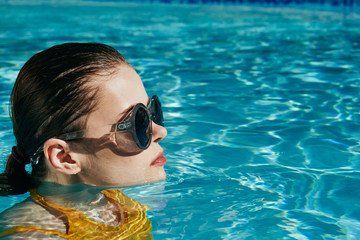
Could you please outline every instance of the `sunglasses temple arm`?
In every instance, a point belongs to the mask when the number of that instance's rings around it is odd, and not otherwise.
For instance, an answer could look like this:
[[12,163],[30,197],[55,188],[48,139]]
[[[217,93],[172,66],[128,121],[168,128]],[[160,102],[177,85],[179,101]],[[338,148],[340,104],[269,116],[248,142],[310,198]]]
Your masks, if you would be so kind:
[[127,131],[128,129],[132,127],[132,125],[131,121],[123,121],[125,122],[121,122],[113,124],[111,128],[111,132]]
[[78,131],[74,132],[63,134],[57,137],[58,138],[66,141],[68,140],[72,140],[76,139],[83,138],[85,134],[85,131]]

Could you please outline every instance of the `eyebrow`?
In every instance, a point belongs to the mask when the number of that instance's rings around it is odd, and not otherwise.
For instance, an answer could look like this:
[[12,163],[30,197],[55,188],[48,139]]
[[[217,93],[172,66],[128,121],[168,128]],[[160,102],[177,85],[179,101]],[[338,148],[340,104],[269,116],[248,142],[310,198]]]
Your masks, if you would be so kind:
[[[123,111],[116,116],[119,117],[118,121],[116,122],[121,122],[125,120],[129,115],[134,107],[135,107],[136,104],[133,104],[131,105]],[[145,106],[148,107],[151,101],[151,100],[148,96],[148,100]]]
[[121,122],[125,120],[129,115],[130,114],[132,109],[134,108],[136,104],[134,104],[130,106],[126,109],[117,115],[118,120],[117,121],[117,122]]

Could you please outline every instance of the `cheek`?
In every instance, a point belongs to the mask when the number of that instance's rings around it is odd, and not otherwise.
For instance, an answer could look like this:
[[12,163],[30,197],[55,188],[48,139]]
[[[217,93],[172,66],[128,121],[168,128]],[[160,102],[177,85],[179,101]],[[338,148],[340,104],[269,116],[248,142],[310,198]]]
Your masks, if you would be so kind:
[[134,156],[130,156],[126,157],[115,155],[109,149],[99,152],[95,155],[88,155],[87,160],[83,162],[85,163],[82,168],[83,170],[83,174],[88,178],[92,178],[95,183],[100,182],[100,184],[126,184],[130,182],[141,179],[147,175],[149,170],[149,164],[147,164],[146,156],[143,155],[143,152]]
[[119,156],[130,157],[135,156],[142,153],[142,150],[139,148],[134,140],[132,133],[131,133],[127,131],[123,131],[125,132],[120,132],[114,133],[114,139],[116,143],[116,147],[112,148],[111,149],[111,150],[114,154]]
[[105,148],[93,154],[84,154],[84,159],[80,176],[83,182],[95,185],[106,185],[121,186],[142,184],[164,180],[166,175],[163,167],[156,167],[150,166],[152,160],[156,154],[156,150],[150,148],[138,154],[130,156],[121,156],[114,154],[113,149]]

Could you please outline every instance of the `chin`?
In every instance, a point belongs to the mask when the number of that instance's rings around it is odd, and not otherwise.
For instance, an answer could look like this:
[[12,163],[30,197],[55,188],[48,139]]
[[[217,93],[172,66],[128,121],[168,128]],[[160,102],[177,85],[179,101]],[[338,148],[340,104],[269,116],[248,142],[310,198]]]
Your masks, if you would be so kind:
[[167,179],[167,176],[165,171],[164,170],[160,178],[159,177],[159,181],[163,181]]
[[164,170],[161,171],[156,174],[157,175],[146,176],[142,179],[138,179],[138,181],[134,181],[130,182],[123,184],[125,183],[119,184],[115,184],[118,186],[125,186],[123,187],[130,186],[136,186],[143,185],[160,182],[166,180],[166,174]]
[[146,179],[145,178],[144,184],[154,183],[166,180],[167,176],[166,178],[166,173],[163,168],[162,171],[161,171],[155,176],[150,177]]

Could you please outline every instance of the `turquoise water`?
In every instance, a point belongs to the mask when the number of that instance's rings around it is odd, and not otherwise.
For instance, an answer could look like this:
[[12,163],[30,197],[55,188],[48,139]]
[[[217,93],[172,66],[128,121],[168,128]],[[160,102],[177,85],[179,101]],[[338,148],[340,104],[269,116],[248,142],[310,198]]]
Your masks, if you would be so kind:
[[[4,163],[14,142],[8,111],[8,99],[17,74],[23,63],[36,52],[58,43],[73,41],[94,41],[106,43],[118,49],[138,71],[144,82],[149,95],[159,94],[164,106],[168,136],[162,143],[169,161],[165,168],[169,178],[163,182],[146,186],[131,187],[124,190],[127,195],[150,207],[148,217],[152,222],[154,239],[357,239],[360,235],[360,103],[360,18],[352,13],[300,10],[296,9],[229,6],[177,5],[81,2],[82,3],[12,4],[1,1],[0,36],[0,160]],[[21,201],[29,195],[24,195],[0,198],[1,211]]]

